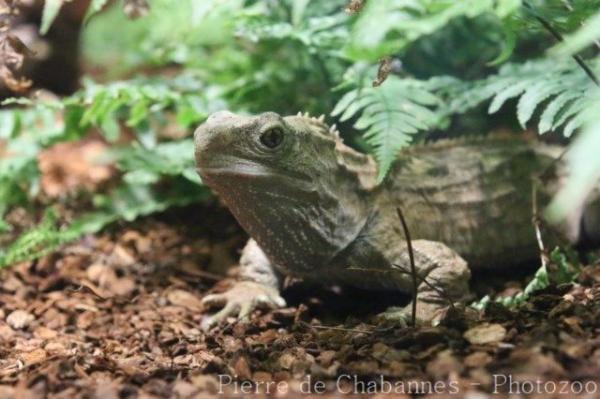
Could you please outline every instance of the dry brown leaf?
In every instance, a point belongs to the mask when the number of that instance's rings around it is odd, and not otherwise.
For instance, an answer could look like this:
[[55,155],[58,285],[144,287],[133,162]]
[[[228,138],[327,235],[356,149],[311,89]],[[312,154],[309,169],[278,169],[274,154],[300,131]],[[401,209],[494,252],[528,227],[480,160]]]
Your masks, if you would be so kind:
[[117,244],[114,248],[110,260],[112,265],[120,267],[125,267],[133,265],[136,261],[135,256],[131,252],[121,245]]
[[215,395],[218,391],[219,384],[217,378],[211,375],[206,375],[198,374],[190,378],[191,382],[202,392],[206,392]]
[[278,362],[280,367],[284,369],[288,370],[292,368],[292,366],[296,360],[295,356],[288,352],[286,352],[280,356]]
[[426,369],[429,375],[433,376],[437,380],[442,380],[447,379],[450,374],[456,372],[461,373],[463,369],[463,365],[452,352],[451,350],[445,350],[438,353],[434,360],[433,360],[427,364]]
[[113,293],[118,296],[126,297],[132,294],[136,288],[136,283],[132,278],[126,277],[122,277],[113,282],[109,289]]
[[472,344],[477,345],[481,345],[497,343],[501,341],[505,338],[506,334],[506,330],[502,325],[498,324],[494,324],[484,323],[468,330],[463,334],[464,338]]
[[68,351],[64,344],[60,342],[50,342],[44,346],[44,349],[47,353],[62,356],[68,355]]
[[256,338],[256,342],[262,345],[267,345],[271,344],[280,337],[280,334],[274,329],[268,329],[268,330],[261,332],[259,336]]
[[249,366],[248,362],[245,357],[241,356],[236,361],[233,367],[234,369],[235,374],[239,379],[244,380],[248,380],[252,378],[252,373]]
[[43,192],[50,197],[58,197],[67,195],[81,189],[93,191],[113,176],[115,170],[110,166],[99,161],[108,148],[104,143],[98,140],[86,140],[84,141],[59,143],[41,152],[38,156],[38,163],[41,174],[41,187]]
[[0,399],[12,399],[16,397],[15,391],[16,391],[14,387],[6,385],[0,385]]
[[330,366],[334,359],[336,355],[336,352],[332,350],[325,350],[320,353],[317,357],[317,359],[322,366],[326,367]]
[[194,384],[181,380],[177,380],[174,384],[173,389],[173,393],[175,397],[180,398],[191,398],[196,397],[196,393],[198,392],[198,388]]
[[47,354],[45,350],[40,348],[32,350],[33,351],[23,353],[21,356],[22,361],[27,365],[32,365],[37,364],[42,362],[47,359]]
[[99,283],[101,280],[105,278],[104,275],[107,271],[110,268],[106,265],[101,263],[94,263],[86,269],[86,274],[88,279],[95,283]]
[[272,374],[264,371],[256,371],[252,376],[252,380],[257,382],[260,383],[264,383],[268,382],[273,381],[273,377]]
[[484,367],[490,362],[492,361],[492,357],[488,353],[479,351],[471,354],[464,358],[464,362],[465,366],[469,367],[469,368]]
[[179,289],[171,290],[167,295],[167,299],[172,305],[179,306],[196,311],[199,311],[203,308],[201,300],[199,298],[187,291]]
[[38,338],[45,339],[52,339],[57,337],[58,333],[54,330],[48,328],[44,326],[38,326],[34,331],[34,336]]

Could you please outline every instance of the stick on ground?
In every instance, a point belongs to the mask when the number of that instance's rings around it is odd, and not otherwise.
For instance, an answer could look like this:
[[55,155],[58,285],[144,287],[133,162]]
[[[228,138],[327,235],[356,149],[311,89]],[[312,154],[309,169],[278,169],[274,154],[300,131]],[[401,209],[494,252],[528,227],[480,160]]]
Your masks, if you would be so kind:
[[413,285],[412,302],[411,323],[414,328],[416,325],[416,317],[417,295],[418,284],[417,281],[417,276],[411,239],[409,230],[402,212],[399,206],[396,210],[404,231],[408,249],[411,269],[411,273]]

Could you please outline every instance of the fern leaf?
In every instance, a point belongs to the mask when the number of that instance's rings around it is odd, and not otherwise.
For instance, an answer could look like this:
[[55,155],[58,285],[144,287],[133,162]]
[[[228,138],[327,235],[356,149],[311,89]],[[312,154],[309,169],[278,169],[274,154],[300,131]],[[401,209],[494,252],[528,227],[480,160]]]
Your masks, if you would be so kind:
[[343,121],[358,116],[354,126],[358,129],[364,131],[364,136],[368,143],[374,147],[374,155],[378,163],[378,179],[380,183],[389,170],[395,159],[398,151],[410,143],[414,134],[432,127],[438,122],[440,116],[431,110],[440,104],[440,99],[430,91],[425,88],[425,82],[399,78],[392,76],[381,86],[376,88],[372,87],[362,87],[356,88],[345,94],[335,107],[332,115]]
[[581,99],[577,99],[580,101],[574,101],[573,103],[566,107],[561,111],[552,127],[552,130],[556,130],[563,125],[572,117],[576,115],[580,112],[586,109],[587,105],[585,101],[581,101]]
[[581,97],[582,97],[582,93],[578,92],[574,92],[566,91],[555,97],[547,106],[540,117],[540,121],[538,126],[540,134],[546,133],[551,130],[556,118],[559,113],[569,102]]
[[46,212],[42,221],[39,225],[22,235],[4,252],[0,258],[0,268],[30,259],[32,255],[41,256],[50,252],[56,248],[60,242],[60,235],[56,227],[56,216],[51,207]]
[[551,96],[556,94],[565,89],[561,82],[538,82],[537,84],[530,86],[520,98],[517,107],[517,118],[522,127],[525,128],[527,123],[531,118],[539,104],[540,104]]
[[[491,100],[488,110],[489,114],[496,113],[510,98],[518,98],[517,107],[517,118],[523,129],[539,107],[543,108],[538,125],[540,133],[558,129],[568,123],[568,130],[565,126],[564,134],[568,135],[581,126],[579,114],[589,107],[589,94],[596,86],[573,60],[552,61],[547,59],[519,64],[510,64],[503,66],[497,74],[480,81],[468,82],[453,80],[433,79],[429,82],[434,91],[447,100],[446,114],[463,113],[484,102]],[[594,62],[589,66],[600,72],[600,62]],[[447,83],[444,87],[440,82]],[[568,122],[574,117],[573,123]]]
[[580,112],[572,118],[569,121],[565,126],[562,134],[566,137],[570,137],[576,129],[580,128],[581,126],[589,120],[589,115],[585,112]]
[[62,228],[58,227],[57,218],[52,208],[47,211],[41,223],[32,229],[24,233],[3,252],[0,251],[0,269],[13,264],[38,258],[54,251],[62,245],[78,238],[85,234],[91,234],[99,231],[107,225],[121,219],[131,221],[141,216],[161,211],[173,206],[182,206],[199,201],[206,197],[206,191],[199,187],[174,187],[168,192],[155,189],[150,185],[144,184],[129,184],[126,181],[106,196],[99,196],[95,199],[97,210],[83,215],[76,219],[69,225]]
[[512,98],[517,97],[523,93],[526,89],[529,83],[529,82],[524,81],[516,84],[508,86],[507,88],[495,95],[489,107],[488,112],[490,115],[498,111],[506,101]]
[[337,103],[331,113],[333,115],[339,115],[345,111],[350,105],[356,101],[359,96],[359,90],[351,90],[344,94]]

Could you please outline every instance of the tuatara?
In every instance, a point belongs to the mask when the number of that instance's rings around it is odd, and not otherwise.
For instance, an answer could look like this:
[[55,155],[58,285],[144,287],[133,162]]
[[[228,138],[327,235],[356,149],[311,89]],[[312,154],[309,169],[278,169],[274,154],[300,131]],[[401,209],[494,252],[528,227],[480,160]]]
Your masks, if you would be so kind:
[[[469,268],[500,268],[535,258],[538,251],[532,223],[532,176],[543,170],[562,169],[549,167],[562,152],[562,148],[516,137],[493,137],[418,145],[402,151],[384,183],[376,185],[376,166],[372,158],[344,145],[336,129],[325,124],[323,119],[301,115],[284,117],[270,112],[254,116],[239,116],[222,110],[212,115],[195,132],[196,161],[202,180],[218,194],[251,237],[241,255],[241,280],[226,293],[205,296],[205,304],[225,306],[208,323],[213,324],[233,315],[243,320],[259,305],[278,307],[286,305],[279,292],[283,276],[292,276],[324,283],[347,284],[369,289],[411,290],[412,281],[406,240],[397,215],[397,207],[402,208],[411,234],[419,283],[417,312],[420,322],[433,322],[448,301],[461,302],[468,293]],[[600,239],[600,230],[594,218],[600,214],[576,210],[563,231],[574,242]],[[550,195],[557,189],[560,179],[556,172],[544,186],[543,194]],[[408,307],[386,313],[390,318],[406,319]]]

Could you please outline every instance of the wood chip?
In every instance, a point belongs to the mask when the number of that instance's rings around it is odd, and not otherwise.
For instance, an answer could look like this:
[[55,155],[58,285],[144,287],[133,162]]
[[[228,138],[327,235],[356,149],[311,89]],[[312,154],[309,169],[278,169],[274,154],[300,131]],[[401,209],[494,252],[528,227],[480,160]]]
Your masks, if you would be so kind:
[[464,338],[472,344],[477,345],[481,345],[497,343],[501,341],[505,338],[506,334],[506,329],[502,325],[498,324],[492,324],[484,323],[468,330],[463,334]]
[[23,329],[29,326],[36,318],[30,313],[23,310],[15,310],[7,316],[6,321],[12,328],[17,329]]

